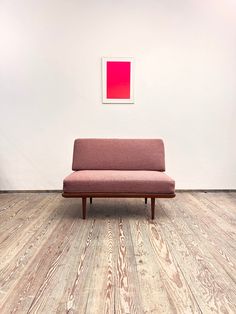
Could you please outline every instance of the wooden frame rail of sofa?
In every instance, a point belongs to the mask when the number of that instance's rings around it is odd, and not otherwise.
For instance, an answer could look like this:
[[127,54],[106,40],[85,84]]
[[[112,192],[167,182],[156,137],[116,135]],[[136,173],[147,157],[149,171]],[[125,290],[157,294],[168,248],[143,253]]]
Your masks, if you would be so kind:
[[150,194],[120,193],[109,193],[99,192],[101,193],[95,192],[89,192],[91,193],[86,192],[76,193],[77,192],[71,193],[64,192],[63,191],[62,196],[66,198],[82,198],[82,213],[83,219],[86,219],[86,204],[87,198],[90,198],[90,205],[92,202],[92,198],[140,198],[144,198],[145,200],[145,204],[147,203],[147,199],[150,198],[151,200],[151,219],[154,219],[155,215],[155,199],[158,198],[171,198],[175,197],[175,194],[156,194],[148,193]]

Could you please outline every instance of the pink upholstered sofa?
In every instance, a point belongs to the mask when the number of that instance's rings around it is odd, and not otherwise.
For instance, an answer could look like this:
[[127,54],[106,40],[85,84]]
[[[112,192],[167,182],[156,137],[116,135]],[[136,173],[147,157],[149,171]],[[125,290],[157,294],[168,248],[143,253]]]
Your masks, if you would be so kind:
[[147,198],[151,198],[151,218],[154,219],[155,205],[155,198],[171,198],[175,196],[175,181],[164,173],[165,169],[164,146],[162,139],[76,139],[74,143],[73,161],[72,168],[75,171],[65,178],[63,184],[63,197],[77,197],[82,198],[83,219],[86,219],[86,200],[89,196],[91,204],[93,197],[110,197],[145,198],[145,203],[147,203]]

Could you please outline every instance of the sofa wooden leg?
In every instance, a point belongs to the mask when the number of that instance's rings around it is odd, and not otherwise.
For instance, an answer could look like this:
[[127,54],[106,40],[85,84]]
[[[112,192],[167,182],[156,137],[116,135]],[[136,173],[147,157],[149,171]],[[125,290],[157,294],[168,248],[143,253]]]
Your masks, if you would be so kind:
[[151,219],[153,220],[155,217],[155,198],[151,198]]
[[86,219],[86,199],[87,201],[86,197],[83,197],[82,200],[82,215],[83,219]]
[[147,198],[145,198],[145,204],[147,204]]
[[92,204],[92,197],[90,197],[90,204]]

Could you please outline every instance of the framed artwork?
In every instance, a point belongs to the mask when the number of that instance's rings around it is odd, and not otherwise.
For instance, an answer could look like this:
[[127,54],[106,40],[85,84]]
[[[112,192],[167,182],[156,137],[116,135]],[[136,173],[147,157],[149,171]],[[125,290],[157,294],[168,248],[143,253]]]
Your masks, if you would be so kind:
[[123,103],[134,103],[133,77],[134,71],[134,58],[112,58],[102,57],[102,97],[103,103],[118,103],[116,104]]

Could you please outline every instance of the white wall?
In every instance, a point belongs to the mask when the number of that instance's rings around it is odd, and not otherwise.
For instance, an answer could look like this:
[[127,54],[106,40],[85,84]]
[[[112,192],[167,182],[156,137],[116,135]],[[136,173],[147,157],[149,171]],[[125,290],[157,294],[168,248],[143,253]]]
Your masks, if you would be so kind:
[[[211,0],[200,1],[196,0],[138,0],[122,1],[42,0],[38,1],[26,0],[0,0],[0,189],[61,189],[63,177],[70,172],[73,140],[78,137],[164,138],[166,145],[167,172],[176,179],[177,188],[195,189],[236,189],[236,125],[235,121],[236,107],[236,5],[234,0],[215,1]],[[135,85],[136,100],[134,105],[105,105],[101,103],[101,56],[134,57],[136,62]]]

